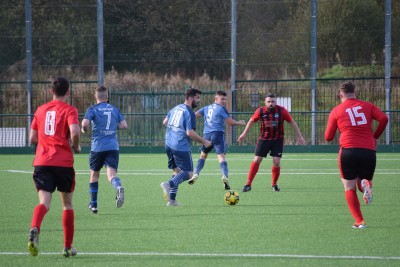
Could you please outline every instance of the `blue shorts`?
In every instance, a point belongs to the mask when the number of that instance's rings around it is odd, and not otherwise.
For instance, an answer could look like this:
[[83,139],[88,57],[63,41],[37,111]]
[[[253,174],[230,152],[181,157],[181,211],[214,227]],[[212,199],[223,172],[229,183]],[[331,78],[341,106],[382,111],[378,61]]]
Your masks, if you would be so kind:
[[110,167],[116,170],[118,169],[119,159],[119,151],[117,150],[111,150],[109,151],[95,152],[91,151],[90,154],[89,160],[90,166],[90,170],[95,171],[100,171],[103,166],[108,167]]
[[203,145],[201,148],[201,151],[206,154],[207,154],[212,151],[213,148],[215,148],[216,153],[219,154],[226,154],[225,134],[223,133],[225,132],[218,131],[217,132],[213,132],[204,134],[203,138],[212,142],[212,146],[211,146],[207,148]]
[[168,158],[168,168],[171,169],[179,168],[183,171],[192,172],[193,170],[193,163],[191,153],[191,151],[177,151],[172,149],[168,146],[165,146],[165,150]]

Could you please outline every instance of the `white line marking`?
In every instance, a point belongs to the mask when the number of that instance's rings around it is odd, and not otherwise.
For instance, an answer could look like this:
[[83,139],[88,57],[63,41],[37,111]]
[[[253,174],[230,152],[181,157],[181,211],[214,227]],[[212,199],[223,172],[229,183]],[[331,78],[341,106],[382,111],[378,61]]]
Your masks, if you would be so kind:
[[29,171],[21,170],[6,170],[4,171],[15,173],[33,173],[33,170]]
[[[206,253],[172,253],[150,252],[78,252],[78,255],[106,255],[129,256],[164,256],[197,257],[253,257],[264,258],[268,257],[279,258],[293,258],[324,259],[358,259],[381,260],[400,260],[400,256],[353,256],[331,255],[307,255],[285,254],[228,254]],[[0,255],[27,255],[30,253],[18,252],[0,252]],[[41,255],[60,255],[60,252],[40,252]]]
[[[171,172],[168,170],[155,170],[151,172],[147,172],[142,170],[137,171],[133,170],[129,172],[118,172],[119,175],[144,176],[142,175],[151,176],[168,176]],[[305,172],[302,169],[301,172],[281,172],[281,175],[339,175],[339,171],[325,172]],[[32,174],[34,170],[0,170],[0,172],[22,173],[25,174]],[[400,173],[395,171],[393,172],[384,172],[376,171],[374,175],[396,175]],[[77,170],[74,172],[78,175],[88,175],[91,173],[88,171]],[[241,172],[231,170],[234,175],[247,175],[249,171]],[[220,174],[203,172],[200,174],[203,176],[214,176]],[[267,175],[271,172],[259,172],[256,174],[263,175]]]

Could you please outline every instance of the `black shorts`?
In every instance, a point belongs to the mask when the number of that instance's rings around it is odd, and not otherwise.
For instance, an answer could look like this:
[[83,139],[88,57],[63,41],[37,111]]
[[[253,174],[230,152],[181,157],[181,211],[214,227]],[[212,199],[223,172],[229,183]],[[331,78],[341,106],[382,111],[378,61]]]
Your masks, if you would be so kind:
[[268,153],[273,157],[277,157],[281,158],[282,157],[283,149],[283,139],[273,140],[263,140],[259,139],[257,143],[255,151],[255,155],[261,157],[266,157]]
[[67,167],[45,166],[35,166],[34,169],[33,178],[37,191],[41,190],[53,193],[57,187],[58,192],[70,193],[74,191],[75,185],[75,172],[73,167]]
[[357,178],[363,179],[372,180],[374,173],[376,165],[376,151],[370,149],[356,148],[341,148],[339,155],[339,167],[342,178],[346,180],[353,180]]

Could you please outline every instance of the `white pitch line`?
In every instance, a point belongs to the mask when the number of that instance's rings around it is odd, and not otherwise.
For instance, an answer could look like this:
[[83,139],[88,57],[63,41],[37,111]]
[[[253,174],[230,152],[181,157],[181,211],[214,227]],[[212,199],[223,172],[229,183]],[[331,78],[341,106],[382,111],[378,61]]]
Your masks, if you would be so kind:
[[33,170],[29,171],[21,170],[3,170],[7,172],[18,173],[33,173]]
[[[164,170],[156,170],[151,172],[137,171],[133,171],[133,170],[130,172],[118,172],[119,175],[123,175],[142,176],[146,175],[149,176],[164,176],[169,175],[169,171],[168,170],[162,171]],[[303,172],[281,172],[281,175],[339,175],[339,173],[337,172],[307,172],[301,171]],[[27,174],[31,174],[34,172],[31,170],[0,170],[0,172],[22,173]],[[383,172],[377,171],[376,170],[375,175],[395,175],[400,173],[398,172]],[[75,174],[80,175],[87,175],[90,173],[87,171],[76,170]],[[213,173],[202,173],[202,176],[214,176],[217,174]],[[247,172],[234,172],[235,175],[246,175],[249,173]],[[267,172],[259,172],[256,174],[263,175],[267,175],[271,173]]]
[[[346,259],[379,260],[400,260],[400,256],[357,256],[335,255],[307,255],[285,254],[230,254],[208,253],[172,253],[150,252],[78,252],[78,255],[102,255],[133,256],[167,256],[190,257],[243,257],[266,258],[286,258],[327,259]],[[21,252],[0,252],[0,255],[29,255],[29,253]],[[60,252],[40,252],[41,255],[60,255]]]

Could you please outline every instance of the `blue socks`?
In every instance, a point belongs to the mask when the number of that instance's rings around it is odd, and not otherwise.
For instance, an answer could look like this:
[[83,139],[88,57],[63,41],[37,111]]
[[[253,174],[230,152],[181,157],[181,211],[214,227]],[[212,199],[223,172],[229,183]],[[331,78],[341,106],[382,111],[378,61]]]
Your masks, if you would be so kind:
[[178,187],[181,183],[187,180],[189,180],[189,175],[187,171],[182,171],[182,172],[176,175],[172,178],[171,178],[169,182],[171,189],[174,187]]
[[89,184],[89,190],[91,201],[90,203],[92,207],[97,207],[97,202],[98,186],[98,182],[94,182]]
[[[99,183],[97,182],[92,182],[94,183],[89,183],[89,187],[90,199],[91,199],[90,203],[92,207],[97,207],[97,199]],[[118,177],[114,177],[111,181],[111,183],[113,186],[116,191],[118,187],[122,186],[122,185],[119,178]]]
[[222,171],[222,174],[227,177],[228,177],[228,166],[226,161],[224,161],[220,163],[220,167]]
[[113,186],[116,191],[118,187],[122,186],[122,185],[119,178],[115,176],[116,177],[112,178],[111,183]]
[[[194,173],[200,174],[201,171],[204,167],[205,163],[205,159],[201,158],[199,158],[197,162],[196,169],[195,167]],[[222,174],[228,177],[228,166],[226,161],[224,161],[220,163],[220,167],[222,171]]]
[[197,162],[197,164],[195,168],[194,173],[195,173],[199,174],[200,172],[204,167],[205,163],[205,159],[201,158],[199,158]]
[[179,184],[187,180],[189,180],[189,173],[185,171],[182,171],[182,172],[174,176],[169,180],[170,190],[170,197],[169,195],[170,200],[175,200],[178,189]]

